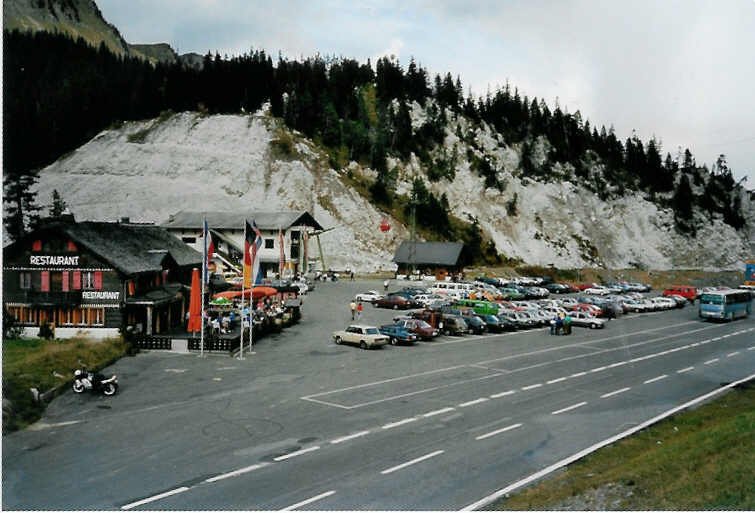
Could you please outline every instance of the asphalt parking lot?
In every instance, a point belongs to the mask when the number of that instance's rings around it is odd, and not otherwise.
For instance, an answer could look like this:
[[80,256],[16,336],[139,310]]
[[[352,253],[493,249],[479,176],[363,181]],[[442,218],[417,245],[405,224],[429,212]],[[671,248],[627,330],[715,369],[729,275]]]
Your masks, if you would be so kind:
[[[332,343],[331,333],[351,323],[349,304],[354,294],[371,289],[382,291],[381,280],[317,282],[316,289],[305,297],[302,321],[280,333],[260,339],[242,361],[221,353],[206,355],[147,352],[121,359],[105,372],[118,373],[121,390],[113,398],[67,393],[54,400],[42,420],[32,428],[3,437],[3,507],[7,509],[415,509],[459,509],[516,480],[692,398],[750,374],[755,367],[754,320],[707,324],[698,320],[695,308],[628,316],[608,322],[604,330],[576,329],[569,337],[550,337],[546,328],[497,335],[440,337],[434,341],[367,351]],[[397,312],[365,306],[362,323],[379,325],[390,321]],[[390,291],[405,285],[392,282]]]

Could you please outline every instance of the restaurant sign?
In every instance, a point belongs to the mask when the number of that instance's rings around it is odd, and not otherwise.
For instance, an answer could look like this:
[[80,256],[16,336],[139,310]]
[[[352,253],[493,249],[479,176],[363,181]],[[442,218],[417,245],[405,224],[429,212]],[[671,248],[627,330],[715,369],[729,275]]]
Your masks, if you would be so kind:
[[30,264],[44,266],[42,265],[59,266],[79,266],[79,256],[53,255],[30,255]]

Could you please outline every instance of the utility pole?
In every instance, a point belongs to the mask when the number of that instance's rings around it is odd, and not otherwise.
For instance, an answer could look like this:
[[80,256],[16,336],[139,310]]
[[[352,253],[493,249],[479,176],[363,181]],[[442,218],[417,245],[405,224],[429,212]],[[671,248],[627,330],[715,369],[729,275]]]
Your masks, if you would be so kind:
[[416,192],[413,188],[410,201],[410,237],[409,258],[410,272],[409,276],[411,280],[414,275],[415,260],[416,254]]

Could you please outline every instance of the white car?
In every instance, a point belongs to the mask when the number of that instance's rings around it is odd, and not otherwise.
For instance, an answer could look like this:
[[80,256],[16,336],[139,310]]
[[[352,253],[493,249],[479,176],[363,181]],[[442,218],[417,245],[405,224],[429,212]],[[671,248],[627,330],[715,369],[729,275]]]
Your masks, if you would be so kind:
[[361,293],[356,294],[355,299],[357,301],[368,302],[372,303],[384,297],[384,295],[375,290],[369,290],[369,291]]
[[388,336],[382,335],[377,327],[364,325],[350,325],[344,330],[334,332],[332,336],[335,344],[349,343],[358,345],[361,349],[365,349],[374,347],[378,347],[389,344],[390,340]]
[[595,287],[591,287],[584,290],[583,292],[587,294],[596,295],[607,295],[612,293],[612,290],[604,287],[596,286]]
[[573,326],[577,326],[588,327],[591,329],[595,329],[604,328],[606,320],[595,317],[586,312],[573,312],[569,315],[571,318]]

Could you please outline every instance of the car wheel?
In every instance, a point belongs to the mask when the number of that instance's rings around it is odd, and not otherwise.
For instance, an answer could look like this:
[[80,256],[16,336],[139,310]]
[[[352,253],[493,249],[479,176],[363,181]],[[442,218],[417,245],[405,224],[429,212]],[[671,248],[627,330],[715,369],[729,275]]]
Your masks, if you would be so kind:
[[367,348],[367,344],[364,341],[360,341],[359,347],[364,350],[368,349]]
[[590,323],[590,328],[592,329],[596,329],[598,327],[597,324],[593,323],[591,325]]
[[398,304],[394,304],[393,307],[394,310],[397,310],[398,308]]
[[395,337],[390,337],[390,344],[392,345],[396,345],[397,343],[397,341]]
[[336,336],[334,340],[335,344],[339,345],[343,342],[342,341],[341,337]]

